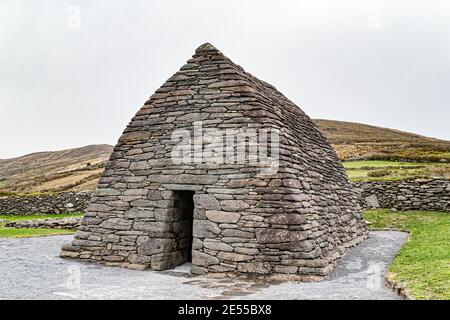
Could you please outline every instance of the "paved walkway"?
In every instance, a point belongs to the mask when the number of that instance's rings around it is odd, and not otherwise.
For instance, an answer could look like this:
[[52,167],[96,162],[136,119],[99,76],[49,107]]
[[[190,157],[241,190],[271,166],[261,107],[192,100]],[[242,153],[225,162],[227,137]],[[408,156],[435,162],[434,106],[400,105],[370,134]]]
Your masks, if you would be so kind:
[[392,231],[378,231],[370,233],[370,238],[351,250],[339,263],[331,275],[323,281],[314,283],[294,282],[277,284],[226,279],[212,279],[199,276],[190,276],[187,272],[189,266],[182,266],[174,270],[162,272],[137,271],[76,262],[58,258],[60,246],[71,241],[72,236],[57,236],[9,239],[0,239],[0,299],[400,299],[385,285],[383,277],[387,267],[393,259],[396,253],[407,238],[407,233]]

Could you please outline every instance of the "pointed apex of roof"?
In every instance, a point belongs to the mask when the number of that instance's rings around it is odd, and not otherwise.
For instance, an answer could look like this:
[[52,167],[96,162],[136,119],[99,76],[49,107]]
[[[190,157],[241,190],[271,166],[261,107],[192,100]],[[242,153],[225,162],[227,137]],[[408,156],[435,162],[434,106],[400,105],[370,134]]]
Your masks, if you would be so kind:
[[221,52],[211,44],[209,43],[204,43],[195,50],[196,54],[199,54],[213,51],[217,52]]

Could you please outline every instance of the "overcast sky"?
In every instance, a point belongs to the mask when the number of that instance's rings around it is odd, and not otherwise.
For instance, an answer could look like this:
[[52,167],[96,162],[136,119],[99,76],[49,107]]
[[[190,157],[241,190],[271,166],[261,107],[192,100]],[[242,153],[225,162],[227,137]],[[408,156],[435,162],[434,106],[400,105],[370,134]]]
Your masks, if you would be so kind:
[[8,158],[38,151],[62,149],[100,143],[114,144],[131,118],[153,92],[185,63],[201,43],[210,42],[250,73],[274,85],[312,117],[359,122],[403,130],[450,140],[450,1],[369,1],[365,0],[343,1],[183,0],[176,1],[48,0],[0,0],[0,158]]

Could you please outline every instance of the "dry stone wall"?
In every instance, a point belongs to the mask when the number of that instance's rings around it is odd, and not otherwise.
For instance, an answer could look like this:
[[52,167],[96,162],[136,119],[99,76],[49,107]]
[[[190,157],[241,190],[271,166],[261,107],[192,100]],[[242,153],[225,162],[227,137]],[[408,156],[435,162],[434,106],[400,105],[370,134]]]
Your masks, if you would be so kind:
[[57,218],[39,219],[27,221],[22,221],[10,222],[5,224],[6,227],[19,228],[40,228],[63,229],[75,229],[80,226],[81,218],[79,217],[70,217],[68,218]]
[[0,197],[0,214],[11,215],[45,214],[58,214],[80,212],[85,212],[86,209],[92,195],[90,192],[65,192],[67,193],[46,194],[27,196],[18,196]]
[[442,179],[416,179],[414,180],[388,181],[355,183],[355,187],[357,188],[360,195],[361,206],[364,208],[388,208],[405,211],[406,210],[425,210],[450,212],[450,180]]
[[[395,209],[403,211],[410,210],[432,210],[437,211],[450,212],[450,180],[444,179],[418,179],[414,180],[364,182],[352,183],[358,192],[360,205],[363,209],[378,208],[382,208]],[[31,214],[37,214],[81,212],[85,212],[87,208],[93,192],[65,193],[28,196],[4,197],[0,197],[0,214],[22,215]],[[210,213],[210,216],[217,215],[217,213]],[[236,216],[230,220],[235,220]]]

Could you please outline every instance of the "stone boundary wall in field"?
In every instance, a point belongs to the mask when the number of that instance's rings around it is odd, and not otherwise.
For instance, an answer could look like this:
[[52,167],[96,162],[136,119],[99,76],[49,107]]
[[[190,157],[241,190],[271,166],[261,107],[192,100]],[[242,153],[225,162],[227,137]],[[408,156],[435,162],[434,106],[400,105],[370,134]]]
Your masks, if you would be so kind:
[[450,180],[442,179],[417,179],[413,180],[389,181],[362,182],[353,184],[358,188],[361,195],[360,199],[362,208],[387,208],[401,210],[426,210],[450,212]]
[[[364,209],[371,208],[385,208],[401,210],[429,210],[450,212],[450,180],[441,179],[421,180],[388,181],[362,182],[352,184],[358,188],[361,195],[360,199],[361,205]],[[0,214],[17,214],[15,215],[57,213],[85,212],[91,196],[92,192],[69,192],[66,193],[26,196],[0,197]]]
[[5,225],[6,227],[19,228],[40,228],[63,229],[75,229],[79,227],[81,222],[82,217],[69,217],[67,218],[58,218],[38,219],[26,221],[20,221],[10,222]]
[[26,196],[24,195],[18,196],[0,197],[0,214],[22,215],[35,214],[57,214],[81,212],[85,212],[90,200],[92,193],[88,192],[64,192],[66,193],[34,195]]

